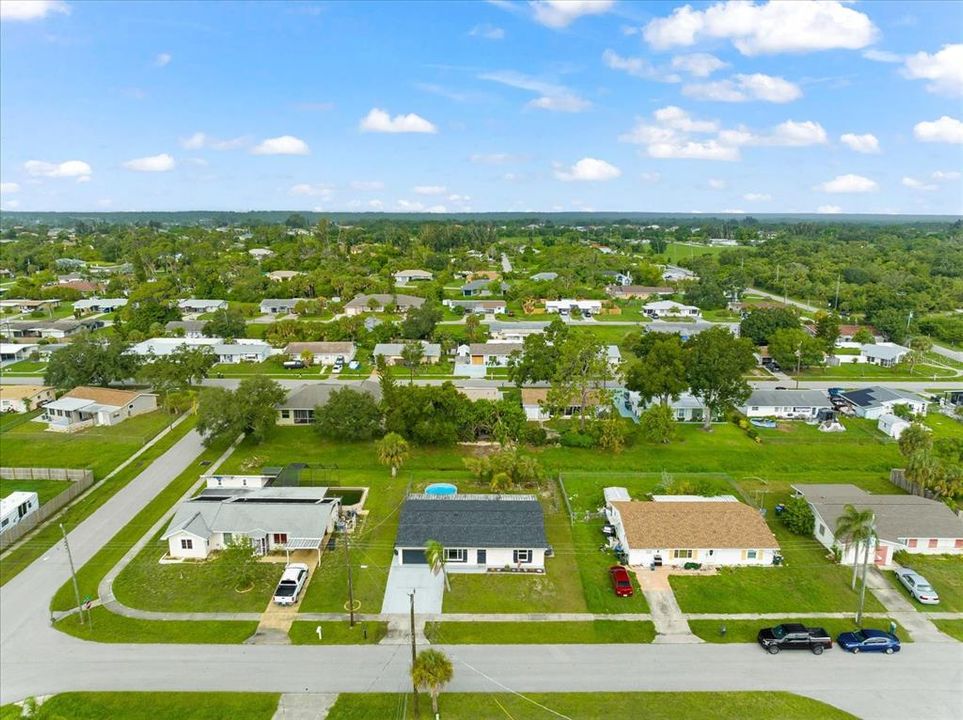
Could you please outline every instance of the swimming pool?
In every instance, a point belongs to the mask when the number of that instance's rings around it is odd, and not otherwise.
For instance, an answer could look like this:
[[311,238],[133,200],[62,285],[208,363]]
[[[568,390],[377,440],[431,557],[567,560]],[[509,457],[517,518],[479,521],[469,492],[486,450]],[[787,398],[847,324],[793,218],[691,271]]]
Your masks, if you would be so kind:
[[457,487],[450,483],[435,483],[428,485],[425,489],[425,494],[434,495],[453,495],[457,494]]

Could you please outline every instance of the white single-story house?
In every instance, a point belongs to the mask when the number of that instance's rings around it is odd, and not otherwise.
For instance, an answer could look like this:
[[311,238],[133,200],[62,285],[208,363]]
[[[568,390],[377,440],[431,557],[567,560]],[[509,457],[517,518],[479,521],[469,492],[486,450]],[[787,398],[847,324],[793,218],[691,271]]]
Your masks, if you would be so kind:
[[457,308],[462,308],[467,312],[482,314],[504,314],[508,311],[505,300],[444,300],[443,304],[453,310]]
[[701,318],[701,310],[697,307],[687,305],[669,300],[661,300],[643,304],[642,309],[643,313],[649,317],[656,319],[664,317],[683,317],[695,319]]
[[[405,343],[379,343],[374,346],[373,355],[375,362],[380,357],[384,357],[386,362],[390,365],[395,365],[403,363],[402,353]],[[438,363],[441,358],[441,345],[436,343],[432,343],[423,340],[417,341],[422,345],[423,353],[422,364],[433,364]]]
[[648,333],[654,332],[669,333],[679,335],[683,342],[700,333],[713,327],[723,327],[730,330],[734,335],[738,336],[738,323],[681,322],[668,322],[660,320],[656,320],[642,325],[642,329]]
[[284,402],[278,405],[278,425],[304,425],[311,424],[314,419],[314,410],[317,406],[326,404],[332,393],[345,388],[370,394],[376,401],[380,401],[382,396],[379,383],[365,380],[357,384],[342,386],[318,383],[307,383],[291,391]]
[[505,322],[495,321],[489,324],[489,332],[491,340],[497,342],[523,342],[528,335],[543,334],[549,323],[542,321],[533,321]]
[[[576,402],[558,412],[553,414],[547,404],[549,388],[522,388],[521,393],[521,403],[526,415],[526,419],[530,421],[545,421],[555,417],[570,418],[577,417],[581,410],[581,405]],[[597,390],[590,393],[588,409],[592,409],[596,413],[600,413],[611,405],[610,391]]]
[[883,414],[878,418],[877,429],[887,435],[898,440],[904,431],[911,426],[911,422],[892,414]]
[[[677,398],[669,400],[669,407],[676,422],[703,422],[707,410],[703,403],[695,396],[688,392],[684,392]],[[654,398],[648,403],[643,403],[639,392],[624,390],[620,399],[617,394],[615,402],[622,402],[625,408],[633,413],[636,419],[649,408],[660,403],[660,399]]]
[[874,564],[882,566],[891,565],[896,551],[921,554],[963,554],[963,520],[944,503],[914,495],[873,495],[852,484],[795,484],[791,485],[796,495],[803,497],[811,507],[815,516],[814,537],[829,550],[838,546],[842,554],[841,563],[853,563],[856,547],[836,538],[834,533],[838,519],[844,514],[846,505],[851,505],[860,510],[871,510],[874,514],[878,541],[871,553]]
[[412,269],[410,270],[401,270],[394,273],[395,282],[400,285],[405,285],[417,282],[425,282],[433,280],[433,273],[418,269]]
[[849,364],[870,364],[882,367],[892,367],[904,361],[911,351],[910,349],[893,343],[884,342],[871,344],[863,344],[848,342],[836,342],[836,348],[848,352],[837,352],[831,356],[830,365]]
[[676,292],[674,288],[662,286],[657,287],[651,286],[629,285],[610,285],[605,288],[607,294],[615,299],[647,299],[653,296],[669,296]]
[[93,426],[111,426],[116,425],[131,417],[143,414],[157,409],[157,395],[152,393],[97,387],[78,386],[57,399],[47,403],[43,407],[42,420],[48,424],[48,430],[70,432]]
[[878,420],[881,415],[888,414],[895,414],[894,409],[900,405],[906,406],[913,414],[926,416],[928,402],[918,395],[904,390],[879,386],[874,386],[858,390],[841,392],[839,397],[851,406],[857,416],[869,419]]
[[509,288],[506,283],[484,277],[482,277],[468,282],[461,287],[462,297],[484,297],[489,296],[495,293],[502,293]]
[[545,312],[550,314],[557,313],[561,315],[568,315],[576,308],[584,315],[597,315],[601,312],[602,306],[602,301],[596,300],[560,299],[562,300],[545,300]]
[[130,352],[144,357],[169,355],[180,347],[209,347],[219,363],[263,362],[273,355],[280,354],[281,350],[276,350],[261,340],[248,338],[238,339],[233,343],[224,343],[223,338],[211,337],[175,337],[171,338],[152,338],[136,344],[131,348]]
[[271,280],[277,282],[282,282],[290,280],[304,273],[299,271],[283,270],[277,270],[267,273],[266,276]]
[[6,310],[11,309],[23,313],[42,311],[46,312],[60,306],[60,300],[56,299],[38,300],[19,298],[12,298],[0,300],[0,310]]
[[79,300],[73,303],[74,313],[78,312],[82,314],[90,312],[97,313],[109,313],[127,305],[129,299],[125,298],[90,298]]
[[537,282],[548,282],[556,280],[558,277],[558,273],[554,272],[540,272],[530,276],[529,280],[530,279]]
[[265,299],[261,301],[259,308],[260,313],[264,315],[287,315],[295,312],[295,306],[304,299],[300,298],[275,298],[273,299]]
[[16,491],[0,500],[0,533],[7,531],[16,525],[26,517],[39,509],[40,505],[37,492]]
[[345,362],[349,362],[355,358],[357,351],[356,343],[350,342],[291,342],[284,348],[283,353],[294,360],[301,359],[303,353],[308,352],[313,356],[312,365],[333,365],[339,357]]
[[535,495],[482,494],[448,495],[410,494],[402,504],[395,544],[395,563],[399,565],[426,565],[425,548],[430,541],[438,541],[445,549],[445,570],[450,573],[507,570],[531,570],[544,572],[546,551],[550,549],[545,532],[542,508]]
[[252,342],[248,343],[219,343],[212,346],[219,363],[224,364],[235,364],[251,362],[258,363],[263,362],[278,352],[269,345],[262,342]]
[[666,265],[663,270],[662,275],[663,280],[670,282],[674,282],[688,280],[694,281],[699,279],[695,273],[688,269],[672,265]]
[[609,501],[605,512],[616,531],[616,536],[631,566],[669,565],[680,566],[690,562],[716,566],[771,566],[779,547],[774,535],[757,509],[742,503],[732,496],[701,497],[695,496],[657,496],[651,501]]
[[203,330],[208,321],[200,320],[189,320],[185,321],[171,321],[165,324],[165,332],[174,335],[182,332],[182,337],[191,339],[204,338]]
[[[620,286],[628,286],[632,284],[633,280],[631,273],[611,270],[601,271],[601,275],[611,280],[612,284]],[[604,248],[610,252],[608,254],[613,251],[609,248]]]
[[0,388],[0,413],[6,412],[21,413],[29,412],[38,408],[43,404],[54,400],[56,396],[54,387],[34,385],[12,385],[2,384]]
[[333,532],[340,510],[340,499],[327,496],[327,488],[313,487],[269,487],[259,488],[208,488],[195,497],[179,504],[169,526],[162,538],[168,542],[168,554],[174,559],[205,559],[213,551],[222,550],[238,538],[249,537],[256,554],[261,555],[276,551],[317,550],[319,555],[329,535]]
[[199,299],[191,298],[178,301],[178,307],[181,312],[191,314],[199,314],[228,309],[228,302],[224,300],[212,299]]
[[384,312],[386,307],[394,305],[398,312],[404,313],[413,308],[421,307],[425,303],[425,298],[402,294],[359,294],[345,304],[344,309],[345,313],[350,316],[357,315],[367,312]]
[[248,250],[248,254],[255,259],[259,261],[274,255],[274,252],[269,249],[265,248],[252,248]]
[[746,402],[737,409],[749,418],[775,418],[791,420],[817,420],[820,412],[829,413],[834,409],[826,394],[818,390],[772,390],[754,389]]
[[[15,362],[28,359],[39,346],[35,344],[0,343],[0,362]],[[0,324],[0,330],[5,329],[5,324]]]
[[64,339],[84,330],[91,331],[103,327],[104,323],[99,319],[87,318],[88,319],[34,320],[16,320],[12,321],[0,320],[0,332],[15,338],[23,338]]
[[512,352],[522,353],[524,346],[520,343],[473,343],[468,345],[460,345],[457,351],[454,370],[454,375],[466,375],[474,377],[484,377],[488,368],[503,368],[507,366]]

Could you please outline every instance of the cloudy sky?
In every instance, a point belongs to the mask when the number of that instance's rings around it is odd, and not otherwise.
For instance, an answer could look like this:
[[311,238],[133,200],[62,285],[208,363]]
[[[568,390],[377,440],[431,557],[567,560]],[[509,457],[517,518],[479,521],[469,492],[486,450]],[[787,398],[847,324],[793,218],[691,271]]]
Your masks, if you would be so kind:
[[7,210],[273,209],[401,211],[618,210],[622,211],[963,213],[963,2],[798,2],[636,3],[621,1],[430,3],[406,2],[127,3],[0,0],[0,203]]

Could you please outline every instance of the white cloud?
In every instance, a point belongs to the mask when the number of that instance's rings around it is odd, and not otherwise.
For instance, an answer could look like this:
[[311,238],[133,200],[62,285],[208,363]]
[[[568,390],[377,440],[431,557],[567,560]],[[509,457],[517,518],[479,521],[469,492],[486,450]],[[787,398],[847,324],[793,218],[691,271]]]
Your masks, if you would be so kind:
[[648,154],[652,157],[670,159],[693,159],[727,161],[734,161],[739,159],[740,155],[738,148],[723,145],[715,140],[705,141],[663,142],[649,145]]
[[530,3],[535,21],[552,28],[564,28],[582,16],[604,14],[614,5],[614,0],[534,0]]
[[714,178],[708,178],[708,184],[709,188],[715,190],[722,190],[726,188],[727,184],[725,180]]
[[747,193],[743,195],[743,199],[754,202],[770,201],[772,198],[771,194],[765,193]]
[[289,194],[300,196],[315,197],[319,197],[326,200],[330,198],[332,194],[332,186],[325,184],[315,184],[302,183],[292,186],[289,190]]
[[845,174],[828,181],[822,183],[814,187],[815,190],[830,193],[859,193],[870,192],[878,190],[878,184],[874,181],[868,178],[854,174]]
[[0,182],[0,195],[17,193],[21,189],[19,184],[15,182]]
[[934,54],[920,52],[906,58],[902,72],[905,77],[912,79],[921,79],[930,81],[925,88],[931,92],[956,97],[963,96],[963,44],[947,44]]
[[827,142],[827,135],[825,130],[819,123],[812,121],[797,122],[789,120],[776,126],[771,135],[761,144],[783,146],[805,146],[817,144],[823,144]]
[[485,23],[476,25],[470,30],[468,34],[474,37],[478,37],[489,40],[500,40],[505,37],[505,33],[504,29]]
[[564,181],[604,181],[616,178],[621,175],[620,169],[603,160],[587,157],[581,159],[567,169],[559,167],[555,169],[555,178]]
[[961,175],[960,171],[934,171],[931,175],[932,179],[938,182],[947,182],[960,179]]
[[768,2],[760,4],[731,0],[717,3],[704,10],[694,10],[689,4],[676,8],[669,17],[652,19],[643,29],[643,36],[654,49],[661,50],[678,46],[691,46],[704,39],[729,39],[742,54],[748,56],[789,52],[804,52],[833,49],[859,49],[871,44],[879,33],[868,16],[839,2]]
[[914,126],[914,137],[923,142],[942,142],[956,144],[963,144],[963,121],[945,115],[934,121],[925,121],[918,123]]
[[480,79],[496,82],[514,88],[534,93],[540,96],[530,101],[527,106],[532,108],[563,112],[578,112],[590,108],[592,104],[564,86],[559,85],[513,71],[500,71],[481,74]]
[[24,169],[30,175],[44,177],[57,178],[76,177],[78,182],[83,182],[92,175],[92,168],[88,163],[78,160],[72,160],[59,163],[51,163],[43,161],[31,160],[24,163]]
[[658,122],[672,129],[687,132],[715,132],[719,127],[717,121],[693,120],[688,112],[676,106],[666,106],[655,111],[653,115]]
[[938,189],[937,185],[932,183],[928,184],[914,178],[904,176],[901,181],[903,186],[911,189],[923,191],[934,191]]
[[124,167],[130,170],[140,172],[165,172],[174,169],[176,165],[176,160],[169,154],[163,153],[158,155],[132,159],[123,163]]
[[155,67],[159,67],[159,68],[167,66],[171,62],[172,58],[171,54],[166,52],[162,52],[155,56],[154,63]]
[[467,195],[455,194],[451,194],[446,198],[451,202],[462,202],[462,203],[470,201],[471,197]]
[[840,140],[851,149],[857,152],[865,154],[876,154],[880,152],[878,139],[872,134],[863,134],[859,135],[851,133],[841,135]]
[[195,132],[190,136],[185,138],[181,138],[179,142],[182,147],[186,149],[199,149],[205,146],[206,136],[203,132]]
[[876,62],[887,63],[900,63],[904,60],[903,56],[893,52],[874,49],[870,49],[863,51],[862,56],[866,59]]
[[448,189],[444,186],[431,185],[427,186],[416,186],[412,189],[415,194],[432,196],[435,195],[442,195],[446,193]]
[[380,200],[374,199],[369,201],[368,202],[368,206],[374,210],[382,210],[385,204]]
[[738,74],[729,79],[705,83],[688,84],[682,88],[683,94],[698,99],[725,102],[743,102],[756,100],[777,103],[790,102],[802,97],[802,91],[797,85],[783,78],[759,73],[753,74]]
[[817,213],[824,214],[838,214],[842,213],[842,207],[835,205],[822,205],[817,208]]
[[663,82],[675,83],[682,79],[679,75],[656,67],[647,60],[640,57],[624,57],[610,49],[606,49],[603,53],[602,59],[604,64],[611,69],[623,71],[632,76]]
[[385,185],[383,181],[379,181],[351,181],[350,186],[352,189],[362,191],[374,191],[383,189]]
[[715,71],[729,66],[729,64],[710,54],[706,53],[692,53],[690,54],[679,55],[672,58],[671,65],[674,69],[682,70],[695,77],[708,77]]
[[51,13],[70,14],[70,6],[61,0],[3,0],[0,4],[0,20],[17,21],[28,21],[42,19]]
[[250,138],[244,136],[228,139],[219,139],[209,136],[202,132],[196,132],[185,138],[180,138],[179,142],[182,147],[186,149],[197,149],[208,148],[216,150],[231,150],[239,148],[250,142]]
[[251,153],[257,155],[310,155],[310,149],[306,142],[296,137],[289,135],[285,135],[274,138],[266,139],[251,149]]
[[414,113],[400,114],[393,117],[386,111],[378,108],[373,108],[360,122],[359,127],[362,132],[395,133],[422,133],[433,134],[438,132],[437,128],[433,123]]

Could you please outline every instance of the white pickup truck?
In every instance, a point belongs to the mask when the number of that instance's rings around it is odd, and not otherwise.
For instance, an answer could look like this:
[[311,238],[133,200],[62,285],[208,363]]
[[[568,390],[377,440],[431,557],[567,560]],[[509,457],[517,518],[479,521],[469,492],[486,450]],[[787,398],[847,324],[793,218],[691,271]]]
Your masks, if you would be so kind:
[[279,605],[291,605],[296,602],[303,588],[309,573],[308,565],[301,563],[295,563],[287,566],[284,571],[274,594],[273,601]]

